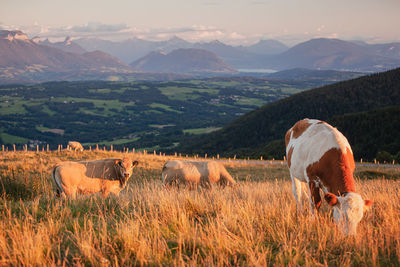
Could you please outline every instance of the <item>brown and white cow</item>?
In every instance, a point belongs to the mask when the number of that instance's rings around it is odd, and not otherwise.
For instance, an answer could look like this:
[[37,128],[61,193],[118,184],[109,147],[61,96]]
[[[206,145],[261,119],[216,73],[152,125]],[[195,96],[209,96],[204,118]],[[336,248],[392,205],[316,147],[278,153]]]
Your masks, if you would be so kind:
[[287,163],[289,168],[292,181],[292,190],[296,199],[298,212],[302,211],[301,201],[302,191],[302,183],[307,183],[311,194],[310,203],[314,213],[314,208],[318,211],[321,204],[320,188],[325,194],[325,199],[332,208],[335,222],[344,234],[356,234],[356,228],[363,216],[364,208],[371,205],[372,201],[362,199],[360,195],[356,193],[353,175],[355,165],[352,150],[345,136],[335,128],[328,124],[322,121],[310,119],[305,119],[297,122],[292,128],[287,131],[285,138]]
[[189,187],[199,185],[203,187],[208,187],[212,184],[227,185],[235,185],[236,183],[232,177],[221,163],[214,161],[184,161],[172,160],[165,163],[162,172],[162,180],[165,185],[170,185],[175,183],[179,185],[182,184],[189,185]]
[[128,158],[122,159],[109,159],[89,161],[70,162],[63,162],[56,165],[53,170],[53,178],[57,187],[57,194],[61,196],[67,196],[75,199],[77,194],[93,194],[99,192],[105,197],[110,193],[117,195],[125,186],[129,178],[132,176],[134,167],[139,163]]

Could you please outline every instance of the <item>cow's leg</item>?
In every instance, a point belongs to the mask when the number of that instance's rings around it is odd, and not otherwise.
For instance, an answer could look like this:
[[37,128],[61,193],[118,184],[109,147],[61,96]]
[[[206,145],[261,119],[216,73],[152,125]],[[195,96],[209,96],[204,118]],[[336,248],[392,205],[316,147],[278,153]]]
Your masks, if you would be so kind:
[[292,175],[291,174],[292,184],[292,191],[295,198],[296,199],[297,213],[300,214],[303,212],[302,203],[302,182]]
[[310,201],[310,206],[313,213],[314,214],[316,210],[318,213],[321,203],[322,203],[321,199],[319,186],[313,181],[311,181],[309,182],[310,194],[311,192]]

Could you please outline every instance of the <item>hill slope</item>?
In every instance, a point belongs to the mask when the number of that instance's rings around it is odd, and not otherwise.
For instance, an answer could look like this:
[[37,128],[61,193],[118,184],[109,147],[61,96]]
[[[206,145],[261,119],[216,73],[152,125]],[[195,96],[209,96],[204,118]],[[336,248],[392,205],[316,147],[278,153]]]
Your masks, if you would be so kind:
[[[297,120],[309,117],[328,121],[332,117],[346,114],[366,111],[391,106],[399,106],[400,100],[400,69],[396,69],[387,72],[366,76],[360,78],[306,91],[264,106],[235,120],[220,130],[208,135],[191,139],[181,146],[181,152],[196,153],[222,154],[226,156],[231,156],[235,154],[245,156],[283,156],[284,152],[282,148],[284,134]],[[370,131],[360,132],[351,130],[356,126],[348,125],[344,131],[350,139],[358,143],[357,134],[367,136],[371,143],[392,133],[390,132],[382,132],[376,136],[369,135]],[[373,156],[374,151],[367,152],[363,150],[355,157]],[[331,120],[335,122],[341,119],[337,118]]]

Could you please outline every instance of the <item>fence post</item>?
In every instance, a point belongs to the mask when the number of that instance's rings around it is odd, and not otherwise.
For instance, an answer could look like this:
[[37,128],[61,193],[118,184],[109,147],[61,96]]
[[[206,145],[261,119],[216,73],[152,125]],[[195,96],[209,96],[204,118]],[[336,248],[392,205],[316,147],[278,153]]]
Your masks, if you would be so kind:
[[13,148],[14,152],[16,152],[16,148],[15,144],[13,144]]
[[113,144],[111,144],[110,147],[110,151],[113,152]]
[[263,160],[263,156],[261,156],[260,158],[261,162]]
[[205,153],[205,159],[207,159],[207,153]]
[[4,145],[2,145],[2,146],[2,150],[4,153],[5,149]]

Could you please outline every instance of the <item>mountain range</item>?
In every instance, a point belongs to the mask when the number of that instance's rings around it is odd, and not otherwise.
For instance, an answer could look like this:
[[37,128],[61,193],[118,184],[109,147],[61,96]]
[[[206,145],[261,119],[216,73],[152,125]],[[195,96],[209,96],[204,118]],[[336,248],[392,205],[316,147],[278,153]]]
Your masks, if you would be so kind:
[[178,151],[191,154],[206,153],[213,155],[246,157],[283,158],[285,153],[284,138],[286,131],[297,121],[304,118],[309,118],[325,120],[338,128],[348,139],[353,149],[354,154],[357,159],[364,158],[372,160],[378,153],[385,151],[394,155],[400,150],[400,68],[389,71],[370,75],[302,92],[266,105],[248,113],[231,122],[220,130],[203,136],[191,137],[180,144]]
[[274,40],[262,40],[253,45],[247,46],[233,46],[225,44],[217,40],[209,42],[203,42],[191,43],[177,37],[170,39],[171,40],[154,42],[136,38],[120,42],[114,42],[97,39],[79,39],[74,41],[85,49],[89,51],[96,49],[100,49],[117,57],[126,63],[130,63],[154,51],[161,51],[168,53],[174,50],[182,48],[194,48],[203,49],[214,53],[221,58],[228,64],[237,69],[252,69],[261,68],[279,70],[298,68],[351,71],[374,72],[396,68],[400,65],[400,43],[374,44],[368,44],[364,42],[352,41],[347,41],[336,39],[319,38],[300,43],[290,48],[278,41]]
[[400,43],[376,44],[372,45],[361,42],[352,42],[335,39],[314,39],[301,43],[290,48],[275,40],[262,40],[256,44],[248,46],[233,46],[225,44],[217,40],[210,42],[192,43],[177,37],[164,41],[151,41],[135,38],[119,42],[96,39],[81,39],[73,40],[68,37],[63,41],[53,43],[48,40],[41,41],[39,37],[29,39],[27,35],[20,31],[9,31],[1,30],[0,35],[0,83],[37,82],[56,80],[77,80],[86,79],[130,81],[137,79],[169,79],[180,78],[183,74],[210,75],[217,76],[221,74],[249,75],[235,72],[245,69],[272,69],[278,71],[292,69],[331,70],[365,72],[376,72],[395,68],[400,66]]
[[[29,39],[27,35],[20,31],[6,31],[4,30],[0,32],[0,83],[15,83],[38,82],[56,80],[129,80],[140,79],[153,80],[176,79],[189,78],[181,75],[184,73],[196,72],[213,73],[219,73],[236,72],[233,68],[229,66],[214,54],[208,51],[196,49],[188,49],[190,50],[179,49],[173,52],[170,57],[164,57],[171,60],[163,60],[163,68],[154,69],[146,68],[142,69],[134,68],[115,57],[100,50],[96,50],[88,52],[69,38],[67,38],[62,42],[52,43],[47,40],[41,41],[36,38]],[[143,71],[153,72],[146,74]],[[154,72],[163,72],[155,75]],[[159,64],[161,62],[156,62],[155,65]]]

